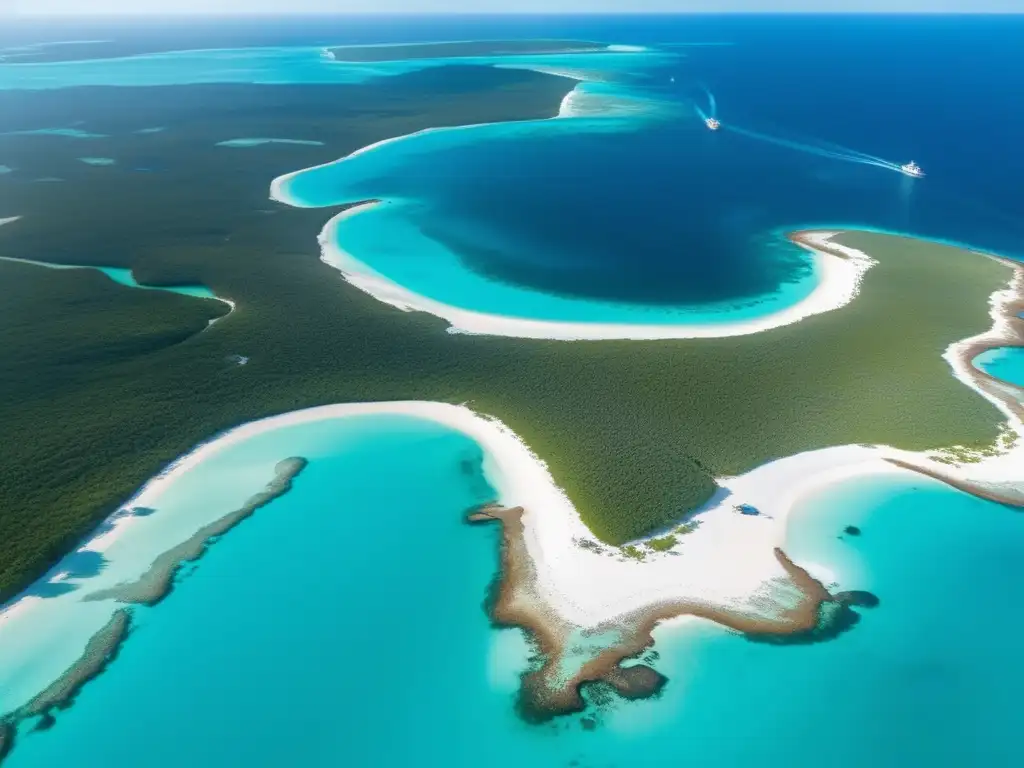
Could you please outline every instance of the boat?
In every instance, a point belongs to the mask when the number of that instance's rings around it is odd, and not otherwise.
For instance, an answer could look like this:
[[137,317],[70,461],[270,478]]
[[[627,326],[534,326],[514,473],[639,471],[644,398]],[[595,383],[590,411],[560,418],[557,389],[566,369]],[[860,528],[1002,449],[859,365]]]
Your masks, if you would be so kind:
[[920,177],[924,176],[923,170],[913,161],[910,162],[900,167],[900,170],[906,175],[914,177]]
[[718,130],[721,124],[717,119],[713,117],[705,118],[705,123],[708,128],[713,131]]

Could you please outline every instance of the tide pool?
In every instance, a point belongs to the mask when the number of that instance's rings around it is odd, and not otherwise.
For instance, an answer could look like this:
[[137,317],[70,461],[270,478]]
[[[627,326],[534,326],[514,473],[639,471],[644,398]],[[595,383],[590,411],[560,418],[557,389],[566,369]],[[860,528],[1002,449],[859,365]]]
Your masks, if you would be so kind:
[[[481,604],[496,565],[497,530],[464,525],[464,510],[493,498],[476,443],[443,425],[406,416],[359,416],[283,426],[232,444],[171,481],[147,502],[145,549],[178,537],[238,503],[265,482],[275,462],[296,455],[310,460],[290,491],[221,538],[200,562],[187,568],[170,597],[156,607],[135,609],[135,629],[106,673],[89,684],[50,730],[31,734],[26,723],[9,765],[19,768],[55,765],[72,749],[80,766],[179,764],[445,766],[495,765],[580,766],[698,764],[762,767],[766,762],[817,768],[826,754],[830,765],[1009,765],[1015,752],[1015,700],[1024,672],[1014,641],[1021,623],[1009,606],[1024,583],[1018,552],[1024,541],[1021,515],[906,472],[847,481],[802,500],[790,520],[785,546],[794,558],[824,564],[840,581],[872,590],[882,601],[853,630],[824,645],[785,647],[751,642],[708,623],[690,620],[657,629],[657,668],[671,679],[661,698],[640,702],[611,701],[543,726],[525,725],[514,713],[514,692],[529,651],[519,631],[490,629]],[[129,531],[105,549],[108,570],[71,580],[77,590],[51,599],[69,604],[95,584],[108,583],[146,563],[128,548]],[[858,537],[842,533],[849,524],[861,529]],[[56,647],[76,633],[67,626]]]
[[1019,387],[1024,387],[1024,348],[1018,347],[1004,347],[987,350],[973,359],[973,364],[978,368],[996,378],[1006,381]]

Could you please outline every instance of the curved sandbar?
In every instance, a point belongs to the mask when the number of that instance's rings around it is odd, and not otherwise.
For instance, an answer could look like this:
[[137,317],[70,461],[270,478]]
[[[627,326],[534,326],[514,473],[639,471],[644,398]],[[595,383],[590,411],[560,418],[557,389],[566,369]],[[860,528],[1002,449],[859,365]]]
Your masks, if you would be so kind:
[[201,528],[187,540],[161,554],[138,579],[91,593],[84,598],[87,602],[111,599],[124,603],[154,605],[164,598],[171,590],[175,576],[185,564],[199,559],[206,551],[213,540],[229,531],[258,510],[289,491],[294,480],[307,465],[306,459],[298,456],[281,461],[275,468],[275,477],[264,489],[247,500],[240,508]]
[[[451,325],[448,332],[539,339],[568,340],[628,339],[633,340],[722,338],[748,335],[792,324],[811,316],[837,309],[851,302],[857,296],[862,277],[874,262],[858,251],[837,246],[824,250],[802,242],[810,250],[817,283],[807,296],[780,310],[753,319],[728,321],[729,307],[721,308],[722,321],[703,324],[686,316],[687,307],[679,307],[678,322],[665,324],[582,322],[536,319],[487,313],[453,306],[412,291],[373,269],[370,265],[338,246],[338,231],[352,218],[372,212],[376,207],[389,205],[386,201],[374,200],[350,207],[331,219],[318,236],[322,261],[340,272],[346,281],[382,302],[404,311],[423,311],[443,319]],[[288,183],[298,174],[291,174],[274,180],[271,189],[272,199],[300,207],[309,207],[288,194]],[[349,157],[383,146],[383,142],[352,153]],[[587,304],[586,300],[564,299],[565,303]],[[524,297],[533,293],[527,289],[520,289]]]
[[[201,557],[214,541],[263,507],[291,490],[293,481],[307,465],[306,459],[295,457],[282,460],[273,465],[273,476],[266,486],[226,513],[216,511],[233,497],[246,491],[244,483],[237,490],[187,502],[170,515],[159,514],[173,482],[228,444],[216,440],[197,449],[145,485],[135,497],[106,521],[92,536],[24,594],[0,608],[0,642],[6,650],[0,672],[0,720],[16,730],[18,722],[66,705],[83,685],[102,671],[115,655],[127,634],[129,614],[122,604],[155,605],[171,591],[174,578],[182,566]],[[87,560],[97,567],[82,569],[77,564]],[[231,475],[237,485],[247,478]]]

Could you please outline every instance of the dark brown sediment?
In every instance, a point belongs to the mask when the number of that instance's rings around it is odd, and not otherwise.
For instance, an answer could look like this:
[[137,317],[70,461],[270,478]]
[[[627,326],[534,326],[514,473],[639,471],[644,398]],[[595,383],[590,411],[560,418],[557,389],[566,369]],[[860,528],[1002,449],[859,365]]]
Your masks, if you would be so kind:
[[36,717],[41,718],[40,726],[47,727],[53,723],[53,711],[69,707],[76,696],[87,683],[101,674],[116,657],[129,633],[131,622],[130,609],[122,608],[115,612],[106,624],[90,638],[81,656],[56,680],[28,703],[0,719],[0,763],[14,748],[18,725],[22,721]]
[[89,641],[81,657],[53,683],[20,710],[18,714],[22,718],[44,715],[55,709],[67,707],[84,685],[101,673],[116,656],[130,628],[130,612],[126,609],[119,609],[110,619]]
[[896,466],[931,477],[957,489],[977,497],[1019,509],[1024,509],[1024,466],[1021,470],[1022,479],[1002,481],[980,481],[961,476],[957,473],[932,464],[925,465],[891,457],[886,460]]
[[768,595],[762,597],[759,614],[695,600],[662,601],[622,615],[591,629],[596,632],[617,631],[620,641],[600,649],[568,677],[559,677],[560,663],[570,651],[570,637],[583,628],[574,627],[549,608],[538,591],[536,572],[524,536],[523,507],[506,508],[490,505],[470,513],[466,518],[473,523],[496,521],[502,524],[500,568],[489,608],[490,617],[496,626],[515,626],[529,632],[543,662],[523,674],[518,702],[519,714],[530,722],[542,722],[556,716],[584,711],[588,706],[581,693],[587,686],[604,684],[628,699],[648,698],[660,692],[668,679],[644,663],[623,666],[623,661],[640,658],[653,644],[653,630],[662,622],[686,616],[703,618],[757,640],[780,643],[806,643],[827,640],[857,622],[857,614],[850,609],[853,604],[868,607],[877,604],[877,598],[864,592],[833,595],[804,569],[794,564],[780,548],[773,551],[786,576],[775,583],[788,588],[799,597],[793,605],[784,605]]
[[[173,586],[174,577],[182,565],[200,558],[213,540],[227,532],[256,511],[289,491],[295,478],[309,464],[305,458],[293,457],[279,462],[275,467],[275,476],[265,489],[253,496],[240,508],[201,529],[188,540],[159,556],[144,575],[136,581],[92,593],[85,600],[115,599],[120,602],[153,605],[165,597]],[[129,632],[131,616],[129,608],[121,608],[115,612],[106,625],[90,638],[81,657],[56,680],[27,704],[0,720],[0,762],[14,746],[18,723],[34,717],[40,718],[39,727],[52,725],[52,711],[67,707],[85,684],[103,672],[116,656]]]
[[0,721],[0,763],[9,754],[14,745],[15,729],[12,723],[5,721]]
[[147,571],[137,580],[94,592],[83,599],[91,601],[113,599],[123,603],[154,605],[164,598],[172,589],[175,575],[185,563],[197,560],[204,554],[214,539],[226,533],[259,509],[290,491],[293,481],[307,465],[307,459],[300,457],[292,457],[279,462],[275,468],[275,476],[265,489],[251,497],[238,509],[203,527],[187,540],[158,556]]

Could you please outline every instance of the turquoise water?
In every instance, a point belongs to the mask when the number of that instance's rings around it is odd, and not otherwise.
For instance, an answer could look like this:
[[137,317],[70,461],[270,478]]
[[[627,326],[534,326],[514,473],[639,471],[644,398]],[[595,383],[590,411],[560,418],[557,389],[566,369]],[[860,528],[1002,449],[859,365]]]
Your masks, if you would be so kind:
[[240,138],[219,142],[216,146],[243,148],[257,147],[268,144],[302,145],[309,146],[323,146],[323,142],[317,141],[305,140],[270,138]]
[[[493,65],[498,57],[425,58],[413,60],[352,64],[334,61],[326,57],[323,47],[290,46],[253,48],[188,50],[116,58],[0,65],[0,89],[23,90],[48,89],[81,86],[148,86],[222,83],[279,84],[286,83],[360,83],[379,77],[413,72],[450,64]],[[627,70],[639,63],[652,64],[669,60],[667,55],[654,51],[611,51],[580,54],[536,54],[499,57],[503,66],[530,68],[545,67],[553,70],[615,72]]]
[[[794,268],[767,292],[714,301],[655,302],[602,300],[589,296],[577,296],[492,277],[480,270],[468,268],[464,252],[449,245],[452,241],[529,254],[538,263],[559,261],[543,242],[509,242],[478,219],[452,215],[445,204],[470,198],[482,175],[509,176],[511,167],[529,168],[589,137],[627,132],[637,125],[636,115],[518,122],[422,132],[378,145],[337,162],[302,171],[283,184],[284,197],[301,207],[329,207],[371,199],[383,199],[385,203],[350,213],[329,235],[335,246],[361,264],[354,271],[365,268],[419,296],[464,310],[543,321],[648,325],[713,325],[755,320],[785,309],[806,298],[821,281],[817,266],[806,254],[793,255],[794,247],[778,232],[760,237],[757,248],[763,263],[791,264]],[[522,178],[532,178],[525,169]]]
[[116,163],[115,159],[102,157],[83,157],[78,159],[83,163],[94,166],[110,166]]
[[13,169],[11,167],[4,165],[0,165],[0,175],[8,174],[9,173],[13,172]]
[[[171,491],[152,519],[169,542],[196,515],[235,505],[264,482],[273,461],[300,453],[313,461],[293,491],[223,538],[158,608],[137,611],[138,628],[109,672],[88,686],[51,731],[26,735],[9,764],[30,768],[57,765],[351,765],[640,766],[650,765],[799,766],[1016,765],[1017,705],[1024,669],[1017,650],[1024,528],[1019,514],[908,474],[846,482],[804,502],[793,518],[786,547],[795,560],[820,563],[835,572],[843,588],[870,589],[883,601],[852,631],[822,646],[757,645],[705,623],[659,630],[657,667],[672,680],[659,700],[600,707],[598,730],[585,731],[578,716],[537,728],[520,723],[512,709],[516,675],[527,655],[519,633],[491,631],[479,606],[495,566],[495,531],[462,526],[463,509],[489,495],[482,482],[459,468],[479,451],[465,439],[433,424],[385,419],[293,429],[249,443],[205,466],[195,486]],[[519,57],[511,65],[584,70],[612,79],[584,86],[573,108],[582,118],[423,134],[295,179],[291,192],[309,206],[382,196],[390,203],[348,218],[337,243],[411,289],[481,311],[514,304],[539,317],[654,322],[714,322],[715,312],[697,318],[662,300],[646,308],[541,291],[464,266],[470,255],[499,243],[555,264],[566,241],[608,239],[626,258],[619,280],[658,266],[645,261],[655,240],[684,243],[690,252],[723,259],[738,247],[768,258],[780,223],[848,219],[1019,253],[1018,233],[996,209],[1017,190],[1018,120],[1009,105],[1019,67],[991,66],[983,51],[1020,32],[1004,19],[985,31],[982,54],[955,59],[956,74],[980,84],[976,99],[997,112],[974,163],[961,163],[962,149],[978,130],[975,110],[949,111],[948,36],[908,44],[898,26],[887,48],[846,19],[841,43],[798,20],[784,42],[775,27],[721,59],[677,62],[661,54]],[[360,82],[447,63],[443,60],[349,66],[328,62],[317,47],[193,51],[102,61],[0,67],[0,88],[235,83]],[[669,119],[658,89],[616,79],[671,64],[678,101],[695,69],[716,88],[722,121],[783,127],[710,134]],[[44,661],[73,657],[83,624],[97,619],[54,602],[48,635],[20,638]],[[827,136],[900,160],[918,157],[930,172],[924,183],[895,176],[852,152],[843,158],[797,133]],[[0,697],[42,675],[39,667],[4,668],[0,658]],[[779,307],[800,299],[815,277],[806,268],[778,292]],[[730,320],[770,310],[763,302],[725,303]],[[867,92],[894,112],[890,121],[858,108]],[[693,34],[659,22],[650,39]],[[730,261],[727,274],[739,282],[751,269]],[[489,190],[505,211],[484,209]],[[418,264],[399,258],[411,248],[424,259]],[[862,528],[860,538],[841,534],[847,524]],[[139,287],[128,274],[110,278]]]
[[[390,204],[352,216],[336,229],[335,245],[356,261],[338,268],[381,276],[415,297],[471,313],[514,317],[529,321],[636,326],[722,325],[757,320],[805,300],[821,280],[812,258],[773,233],[752,235],[740,249],[723,249],[721,242],[681,245],[694,231],[684,212],[687,202],[674,204],[672,187],[638,183],[625,152],[648,141],[640,135],[645,126],[661,124],[675,146],[690,145],[707,137],[692,134],[692,113],[685,95],[666,87],[668,67],[680,67],[680,50],[612,49],[589,53],[439,58],[357,64],[334,61],[318,46],[161,52],[113,59],[0,66],[0,89],[26,89],[97,85],[143,86],[204,83],[359,83],[452,64],[534,69],[584,80],[563,105],[562,114],[574,119],[530,121],[423,132],[300,174],[284,185],[285,199],[300,206],[329,208],[366,199],[385,199]],[[606,199],[593,202],[580,194],[580,184],[559,192],[557,186],[580,177],[601,156],[628,166],[610,173]],[[551,239],[529,237],[521,222],[563,223]],[[552,199],[537,194],[536,173],[548,174]],[[634,252],[657,256],[648,270],[636,270]],[[638,205],[649,212],[647,224],[637,228],[632,217]],[[235,139],[227,146],[256,146],[272,139]],[[500,196],[486,194],[499,178]],[[723,232],[734,230],[736,222],[723,222]],[[503,210],[510,221],[494,221]],[[652,199],[652,188],[666,191]],[[602,186],[585,183],[590,192]]]
[[[206,286],[200,285],[156,286],[140,284],[135,278],[131,270],[126,268],[110,267],[96,267],[89,265],[77,265],[59,264],[0,256],[0,260],[30,264],[45,268],[61,270],[72,269],[94,269],[102,273],[118,284],[139,289],[165,291],[200,298],[222,300]],[[50,181],[44,178],[38,181]]]
[[982,370],[995,377],[1024,388],[1024,348],[1018,347],[1004,347],[987,350],[975,358],[973,363]]
[[151,286],[138,283],[130,269],[109,267],[96,268],[115,282],[125,286],[149,290],[160,290],[200,298],[219,299],[208,287],[202,285],[158,286]]
[[[150,519],[191,509],[197,499],[226,507],[264,481],[273,462],[297,454],[311,459],[294,488],[216,543],[161,606],[137,610],[137,627],[110,670],[89,685],[49,731],[24,734],[9,763],[19,768],[61,764],[72,749],[78,766],[135,765],[444,765],[541,766],[702,765],[803,767],[883,765],[1010,765],[1015,743],[1017,683],[1023,670],[1015,642],[1022,621],[1011,607],[1024,584],[1024,528],[1017,513],[908,474],[853,480],[808,499],[794,512],[786,545],[794,558],[826,563],[846,586],[870,589],[883,600],[853,631],[823,645],[790,647],[757,644],[702,622],[657,631],[658,668],[671,679],[661,699],[614,703],[593,710],[599,727],[589,732],[575,716],[544,726],[525,726],[513,713],[516,676],[528,654],[519,632],[491,630],[480,605],[496,564],[497,529],[464,526],[464,509],[491,498],[486,480],[463,467],[479,463],[480,450],[471,440],[442,426],[406,417],[365,417],[284,427],[237,444],[203,463],[196,477],[169,490]],[[848,524],[862,528],[861,537],[839,536]]]

